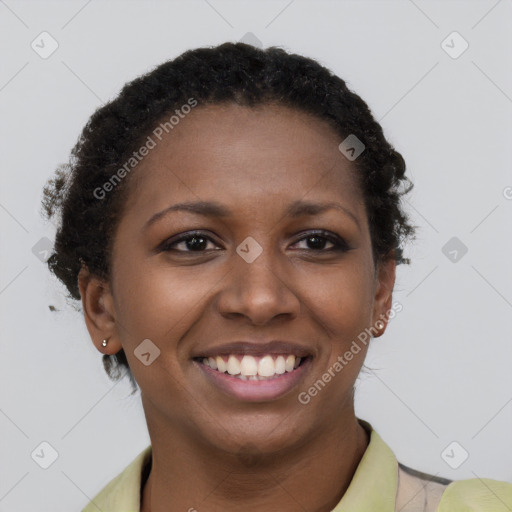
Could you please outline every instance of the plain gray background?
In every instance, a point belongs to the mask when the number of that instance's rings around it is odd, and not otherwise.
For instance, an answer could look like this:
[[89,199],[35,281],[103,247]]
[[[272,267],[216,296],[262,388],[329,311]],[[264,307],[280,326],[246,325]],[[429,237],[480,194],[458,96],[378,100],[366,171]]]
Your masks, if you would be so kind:
[[[191,48],[239,40],[252,33],[265,47],[275,45],[315,58],[341,76],[370,106],[389,139],[404,156],[415,188],[404,204],[418,228],[418,238],[406,251],[413,265],[399,267],[394,299],[404,305],[382,338],[374,340],[366,364],[374,370],[360,376],[357,395],[357,414],[372,424],[403,463],[420,470],[454,479],[484,477],[512,481],[512,292],[511,57],[512,1],[489,1],[227,1],[221,0],[104,2],[99,0],[57,2],[0,0],[1,69],[0,74],[0,125],[2,185],[0,191],[1,261],[0,269],[1,371],[0,404],[0,511],[78,511],[149,443],[139,396],[130,397],[127,380],[115,385],[104,374],[100,356],[91,343],[82,318],[63,298],[63,290],[43,264],[45,237],[52,241],[55,228],[38,214],[42,188],[58,164],[65,162],[84,124],[96,108],[115,96],[126,81]],[[45,440],[59,455],[49,469],[42,469],[30,455]],[[58,44],[57,50],[44,60],[30,45],[45,30]]]

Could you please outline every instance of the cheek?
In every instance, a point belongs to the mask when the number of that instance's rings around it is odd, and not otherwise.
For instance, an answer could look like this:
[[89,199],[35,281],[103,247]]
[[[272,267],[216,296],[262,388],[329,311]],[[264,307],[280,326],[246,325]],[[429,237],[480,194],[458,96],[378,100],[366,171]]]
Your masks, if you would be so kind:
[[345,265],[343,271],[332,272],[330,276],[324,277],[313,295],[310,296],[311,303],[315,305],[313,310],[317,316],[316,320],[330,339],[330,343],[319,362],[319,370],[322,374],[330,371],[330,375],[325,375],[326,379],[332,380],[335,385],[330,387],[332,393],[343,396],[355,381],[363,364],[367,351],[370,338],[365,331],[371,324],[373,306],[372,283],[372,275],[365,266],[356,262],[352,265]]
[[180,338],[201,306],[205,290],[212,286],[204,273],[190,272],[190,268],[179,270],[141,263],[135,264],[126,260],[119,263],[116,269],[115,283],[116,299],[116,318],[123,332],[121,339],[124,347],[133,348],[144,339],[149,338],[159,346],[170,346]]
[[[183,404],[182,383],[185,378],[180,361],[180,339],[185,336],[204,305],[204,291],[209,282],[196,273],[193,278],[190,272],[180,271],[142,263],[136,264],[125,261],[116,266],[116,317],[120,339],[131,369],[142,390],[152,396],[159,396],[163,389],[171,390],[175,404]],[[146,352],[150,353],[148,366],[141,357]],[[143,340],[151,340],[151,344],[142,345]]]
[[348,337],[356,335],[368,325],[371,320],[373,302],[371,282],[367,274],[361,266],[354,265],[348,266],[342,271],[333,271],[317,277],[315,287],[311,281],[308,286],[307,299],[318,321],[335,340],[346,341]]

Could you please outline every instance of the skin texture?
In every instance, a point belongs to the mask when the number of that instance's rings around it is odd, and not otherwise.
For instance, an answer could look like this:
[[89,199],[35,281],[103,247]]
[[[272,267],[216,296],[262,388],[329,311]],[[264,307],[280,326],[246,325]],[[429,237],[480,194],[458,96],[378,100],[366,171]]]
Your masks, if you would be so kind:
[[[356,336],[384,316],[384,326],[377,335],[384,333],[395,277],[395,262],[389,258],[375,268],[363,197],[355,179],[353,166],[337,149],[342,138],[321,119],[282,106],[246,107],[231,104],[197,107],[170,132],[137,167],[129,198],[114,239],[111,279],[108,283],[89,274],[85,266],[79,277],[85,319],[91,338],[100,352],[113,354],[123,347],[140,389],[153,450],[153,467],[144,491],[142,511],[233,511],[237,510],[330,511],[341,499],[368,444],[368,437],[354,415],[353,387],[366,355],[366,346],[305,406],[298,401],[299,392],[306,391],[348,350]],[[309,348],[312,361],[296,388],[277,399],[257,402],[237,400],[212,385],[191,357],[207,349],[238,340],[255,341],[288,340]],[[181,211],[171,212],[144,230],[148,218],[171,205],[186,201],[216,201],[232,212],[228,217],[216,217]],[[333,202],[340,206],[315,215],[286,216],[285,211],[294,201]],[[194,252],[183,240],[168,251],[158,250],[163,242],[195,229],[211,239]],[[149,337],[162,354],[147,367],[134,356],[135,348]],[[237,246],[250,235],[264,250],[250,265],[236,253]],[[344,238],[349,250],[333,250],[331,241],[311,243],[311,231],[322,229]],[[103,338],[110,338],[107,348],[100,346]]]

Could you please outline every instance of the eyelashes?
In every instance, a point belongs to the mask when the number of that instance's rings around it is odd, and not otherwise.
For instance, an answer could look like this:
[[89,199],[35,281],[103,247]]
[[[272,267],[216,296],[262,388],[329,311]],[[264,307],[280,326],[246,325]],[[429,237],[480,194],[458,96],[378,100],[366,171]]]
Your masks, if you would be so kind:
[[[166,251],[183,252],[204,252],[206,251],[197,250],[199,247],[203,246],[209,242],[216,245],[210,236],[206,235],[201,232],[192,232],[167,240],[161,247],[161,251],[168,252]],[[175,248],[178,244],[185,244],[189,241],[193,241],[196,245],[196,250],[180,250]]]
[[[192,231],[167,240],[159,247],[159,251],[187,254],[204,254],[219,250],[218,245],[211,236],[201,231]],[[313,230],[304,233],[301,237],[296,239],[292,245],[295,246],[300,243],[305,243],[306,247],[294,250],[306,251],[315,253],[347,252],[350,248],[344,239],[334,233],[322,230]],[[331,247],[326,248],[330,243]],[[312,247],[307,246],[312,245]]]
[[[307,244],[313,241],[313,246],[318,245],[318,241],[322,247],[307,247],[303,249],[318,252],[329,252],[340,251],[344,252],[350,249],[344,239],[333,233],[321,230],[318,231],[311,231],[296,240],[293,245],[303,242]],[[325,245],[330,243],[332,247],[326,249]]]

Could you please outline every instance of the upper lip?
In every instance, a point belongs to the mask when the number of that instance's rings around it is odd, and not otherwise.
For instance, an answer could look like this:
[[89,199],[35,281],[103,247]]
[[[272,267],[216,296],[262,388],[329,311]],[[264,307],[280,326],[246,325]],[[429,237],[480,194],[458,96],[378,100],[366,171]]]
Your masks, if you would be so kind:
[[293,342],[287,341],[273,340],[264,342],[260,341],[256,342],[246,341],[236,341],[221,345],[197,350],[193,357],[213,357],[232,354],[246,354],[256,356],[262,356],[268,354],[290,354],[299,357],[307,357],[313,355],[311,348]]

